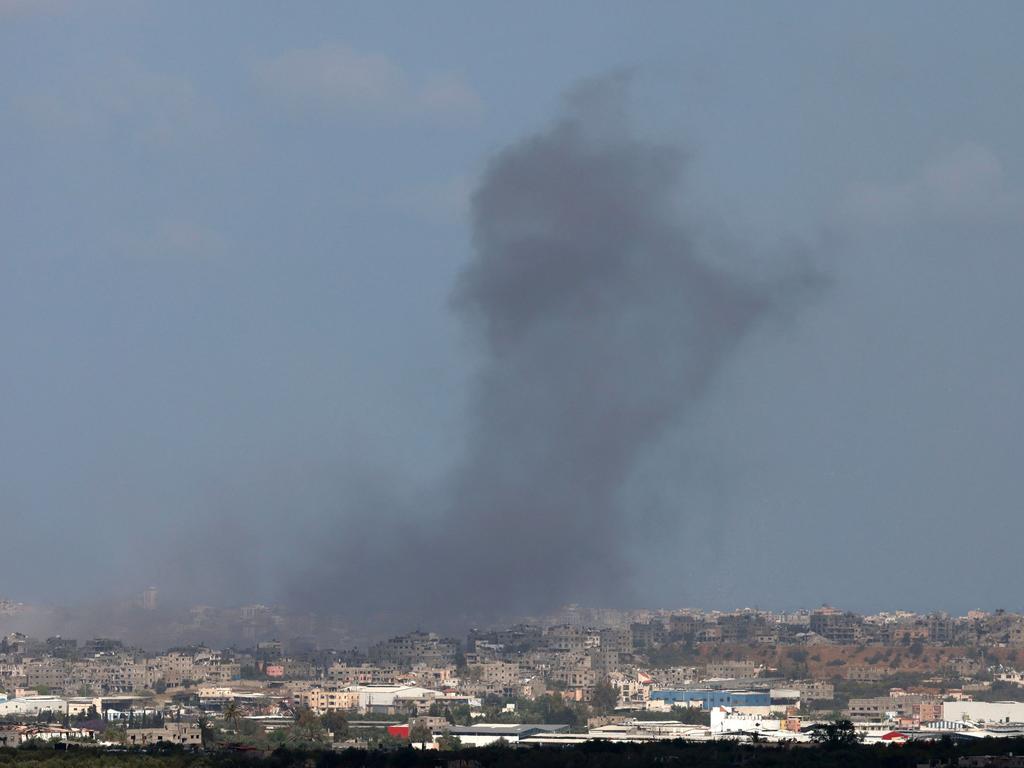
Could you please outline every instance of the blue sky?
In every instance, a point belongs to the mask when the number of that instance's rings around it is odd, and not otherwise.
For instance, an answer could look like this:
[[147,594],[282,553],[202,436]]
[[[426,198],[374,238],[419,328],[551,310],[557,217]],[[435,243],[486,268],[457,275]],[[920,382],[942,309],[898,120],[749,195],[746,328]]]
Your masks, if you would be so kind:
[[650,605],[845,604],[853,607],[1020,608],[1017,551],[1022,529],[1019,452],[1024,376],[1019,347],[1024,107],[1019,95],[1021,4],[1012,3],[204,3],[0,0],[0,508],[8,525],[3,587],[15,598],[56,601],[95,591],[134,591],[149,583],[214,600],[273,599],[291,561],[352,512],[353,487],[380,483],[407,500],[427,495],[462,457],[479,350],[449,305],[454,283],[472,257],[470,197],[494,153],[549,124],[573,84],[612,72],[631,72],[630,113],[637,135],[681,148],[689,158],[679,207],[711,256],[740,253],[746,270],[801,254],[829,279],[813,303],[750,338],[698,412],[655,447],[623,495],[623,541],[640,601]]

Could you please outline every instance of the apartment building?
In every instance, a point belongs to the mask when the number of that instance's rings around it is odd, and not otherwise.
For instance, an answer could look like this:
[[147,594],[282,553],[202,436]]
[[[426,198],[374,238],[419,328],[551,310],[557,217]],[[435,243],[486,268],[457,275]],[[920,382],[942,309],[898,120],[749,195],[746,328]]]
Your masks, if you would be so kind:
[[675,666],[666,668],[652,669],[650,672],[651,677],[662,687],[671,688],[676,688],[692,684],[699,679],[699,671],[697,667],[693,666]]
[[759,673],[760,669],[754,661],[746,660],[730,660],[708,663],[705,668],[705,679],[743,679],[756,677]]
[[811,613],[809,625],[809,630],[834,643],[841,644],[853,644],[857,641],[859,627],[863,621],[862,617],[850,612],[845,612],[825,606]]
[[294,703],[320,714],[330,711],[346,711],[358,709],[360,701],[360,693],[341,687],[331,687],[311,686],[306,688],[299,688],[293,691],[292,698]]
[[830,701],[834,699],[834,683],[824,680],[799,681],[794,685],[800,693],[801,700],[806,701]]
[[372,646],[369,650],[368,656],[372,662],[397,665],[407,668],[417,664],[438,667],[454,664],[458,646],[455,641],[440,637],[436,634],[417,631],[406,635],[398,636]]

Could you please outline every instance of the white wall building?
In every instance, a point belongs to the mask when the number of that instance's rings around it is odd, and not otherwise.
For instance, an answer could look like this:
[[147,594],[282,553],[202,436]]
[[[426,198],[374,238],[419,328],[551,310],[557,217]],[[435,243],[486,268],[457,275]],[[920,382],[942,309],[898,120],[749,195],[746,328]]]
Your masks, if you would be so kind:
[[943,702],[943,720],[948,721],[999,722],[1024,722],[1024,702],[1007,701],[1002,702],[956,701]]
[[37,716],[44,712],[51,712],[61,715],[68,714],[68,702],[64,699],[52,696],[37,695],[33,696],[18,697],[0,702],[0,716],[14,715]]

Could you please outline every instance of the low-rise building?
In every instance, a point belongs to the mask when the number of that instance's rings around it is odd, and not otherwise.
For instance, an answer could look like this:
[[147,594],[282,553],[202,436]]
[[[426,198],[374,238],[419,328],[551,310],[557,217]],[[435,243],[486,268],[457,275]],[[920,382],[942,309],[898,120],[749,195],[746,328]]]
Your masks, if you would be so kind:
[[943,721],[967,721],[993,723],[1004,722],[1019,723],[1024,722],[1024,702],[1011,701],[993,702],[967,701],[948,701],[943,703]]
[[0,747],[16,747],[31,740],[38,739],[46,741],[92,740],[96,732],[90,729],[82,728],[68,728],[50,724],[42,725],[8,724],[0,724]]
[[570,726],[561,724],[520,724],[478,723],[470,726],[451,726],[447,731],[452,735],[458,737],[464,746],[473,747],[486,746],[502,740],[510,744],[517,744],[521,740],[527,737],[542,734],[566,733]]
[[127,743],[134,746],[145,746],[160,743],[168,743],[197,748],[202,747],[202,733],[200,727],[193,723],[167,723],[161,728],[138,728],[128,729],[126,736]]
[[0,702],[0,716],[18,716],[37,717],[44,713],[51,713],[62,717],[68,713],[68,701],[60,697],[45,695],[31,695],[29,696],[17,697]]

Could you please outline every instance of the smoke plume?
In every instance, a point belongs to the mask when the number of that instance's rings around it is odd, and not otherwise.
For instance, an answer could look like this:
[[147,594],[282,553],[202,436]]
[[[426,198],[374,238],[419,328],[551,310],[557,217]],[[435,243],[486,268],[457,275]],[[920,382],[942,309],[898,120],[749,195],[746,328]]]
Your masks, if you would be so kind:
[[480,346],[480,364],[464,461],[452,477],[436,519],[408,534],[409,551],[382,560],[373,572],[402,573],[400,591],[406,609],[473,617],[547,608],[566,600],[609,602],[622,595],[630,573],[622,551],[629,516],[620,492],[643,453],[685,418],[753,325],[792,295],[791,280],[751,283],[703,261],[678,212],[679,188],[686,166],[680,151],[634,139],[626,126],[620,78],[589,83],[569,96],[564,114],[548,128],[501,151],[488,166],[473,199],[473,257],[455,287],[452,305]]

